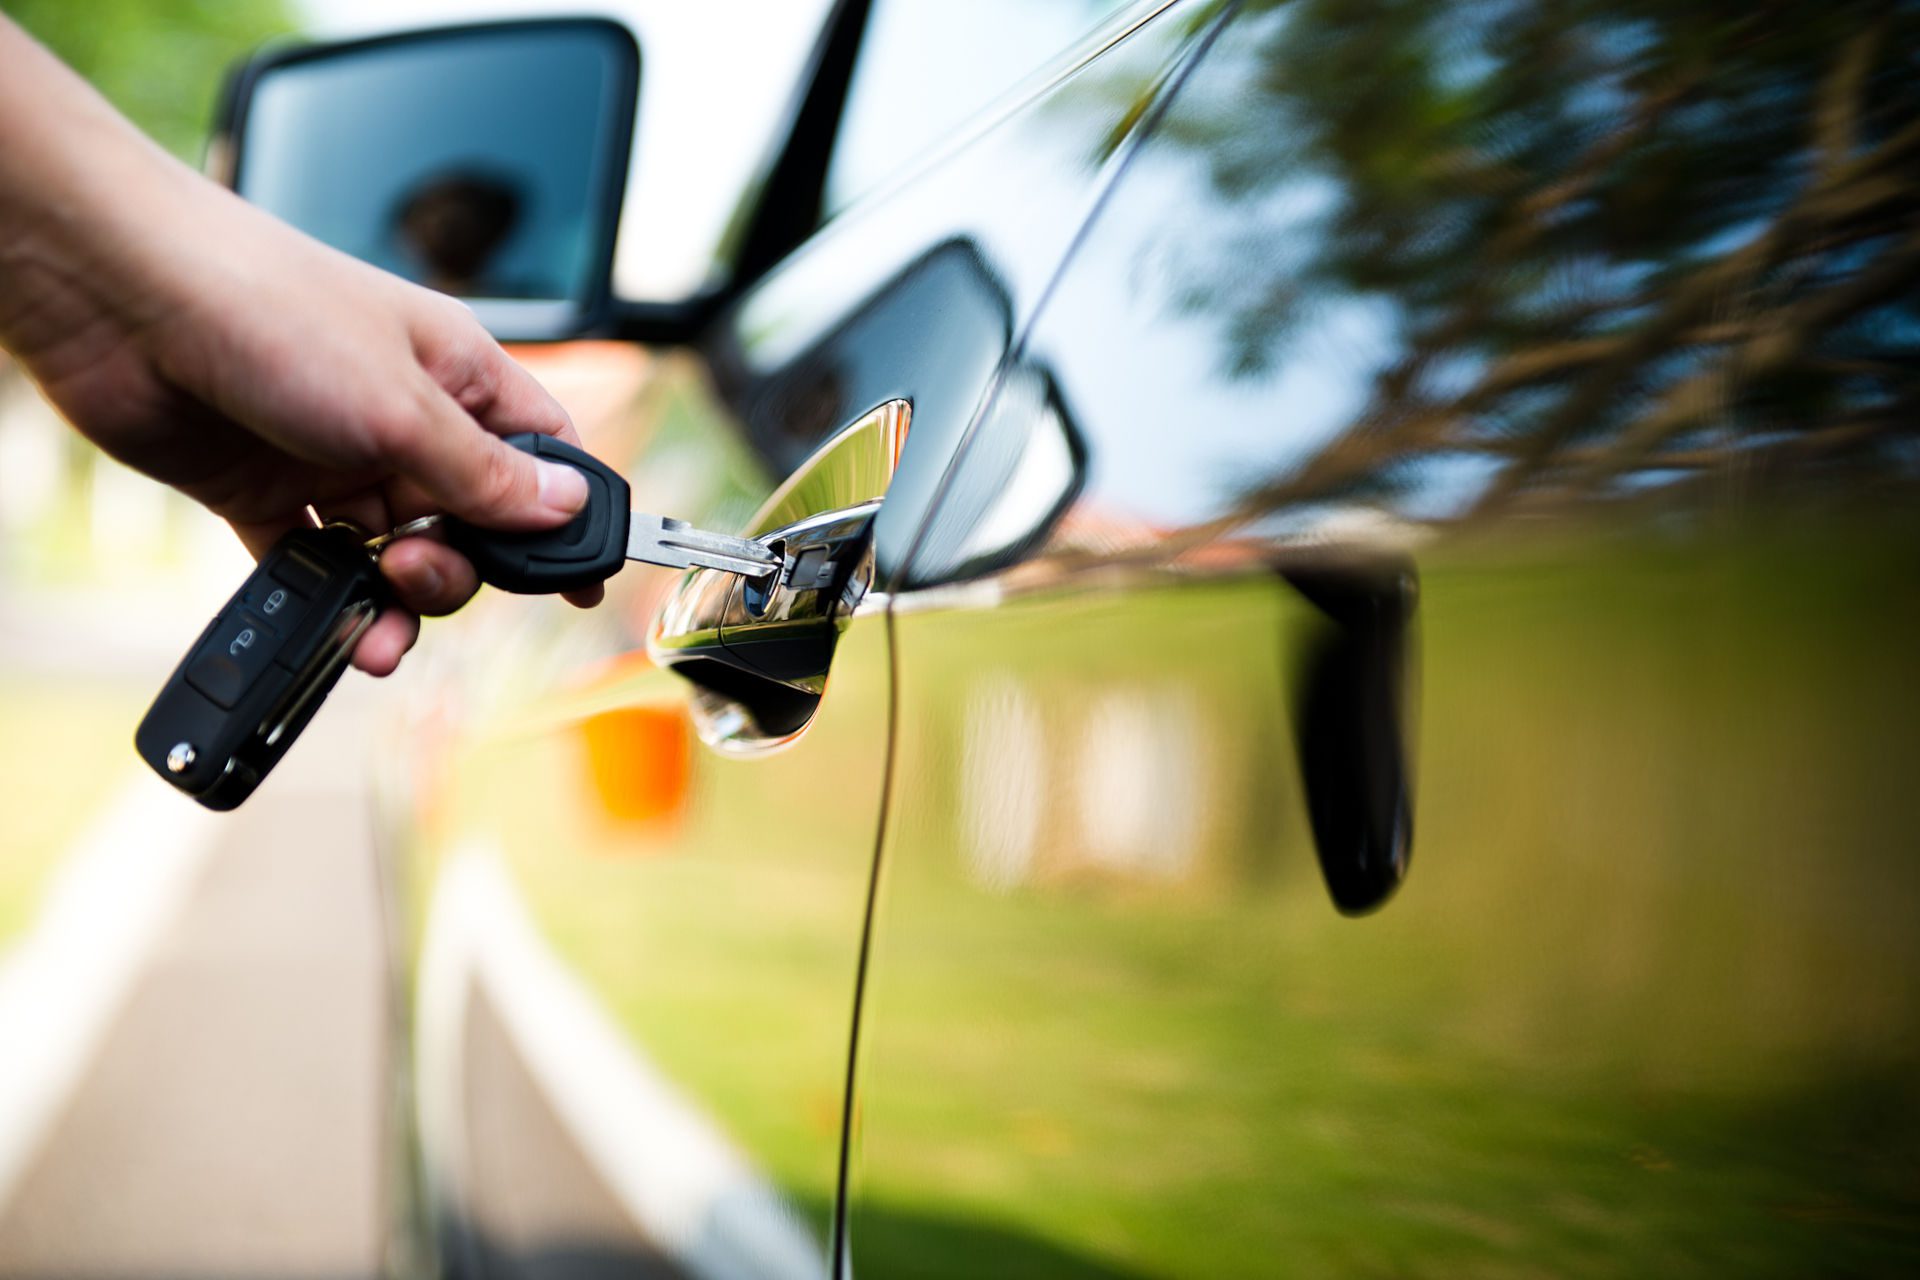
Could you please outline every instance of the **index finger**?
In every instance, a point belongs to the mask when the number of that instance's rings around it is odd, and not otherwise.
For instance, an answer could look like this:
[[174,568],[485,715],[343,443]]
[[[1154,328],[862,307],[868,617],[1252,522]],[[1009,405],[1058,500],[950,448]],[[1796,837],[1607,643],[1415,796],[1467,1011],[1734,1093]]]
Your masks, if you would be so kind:
[[462,307],[451,332],[430,331],[420,355],[421,363],[445,391],[480,424],[498,436],[530,431],[554,436],[577,446],[581,441],[566,410],[531,373],[511,357]]

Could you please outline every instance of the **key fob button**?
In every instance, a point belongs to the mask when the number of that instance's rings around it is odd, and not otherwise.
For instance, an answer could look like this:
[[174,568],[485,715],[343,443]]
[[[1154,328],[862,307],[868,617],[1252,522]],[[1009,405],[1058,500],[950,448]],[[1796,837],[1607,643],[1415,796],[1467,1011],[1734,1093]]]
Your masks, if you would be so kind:
[[252,587],[247,593],[245,603],[279,632],[286,633],[295,629],[308,610],[309,600],[276,579]]
[[222,708],[232,708],[267,667],[271,665],[278,648],[278,636],[263,620],[248,610],[238,610],[217,624],[195,654],[187,670],[188,683]]

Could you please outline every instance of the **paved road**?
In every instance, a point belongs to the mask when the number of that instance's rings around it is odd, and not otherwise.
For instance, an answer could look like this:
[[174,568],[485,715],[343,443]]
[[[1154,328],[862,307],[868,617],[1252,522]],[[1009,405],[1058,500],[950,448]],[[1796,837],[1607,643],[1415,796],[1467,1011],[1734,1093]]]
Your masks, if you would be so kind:
[[0,1276],[84,1280],[143,1280],[147,1277],[287,1277],[334,1280],[378,1275],[386,1242],[389,997],[383,920],[366,797],[347,761],[367,716],[367,692],[345,687],[265,789],[240,811],[214,825],[214,845],[170,921],[0,1212]]

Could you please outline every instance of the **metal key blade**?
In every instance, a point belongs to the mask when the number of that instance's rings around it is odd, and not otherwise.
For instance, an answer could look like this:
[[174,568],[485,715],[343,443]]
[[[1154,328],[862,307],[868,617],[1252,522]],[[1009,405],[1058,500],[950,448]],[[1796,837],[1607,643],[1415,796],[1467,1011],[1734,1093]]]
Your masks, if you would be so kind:
[[780,557],[766,546],[752,540],[700,529],[680,520],[636,511],[631,514],[626,558],[668,568],[704,568],[721,570],[753,579],[773,574],[780,566]]

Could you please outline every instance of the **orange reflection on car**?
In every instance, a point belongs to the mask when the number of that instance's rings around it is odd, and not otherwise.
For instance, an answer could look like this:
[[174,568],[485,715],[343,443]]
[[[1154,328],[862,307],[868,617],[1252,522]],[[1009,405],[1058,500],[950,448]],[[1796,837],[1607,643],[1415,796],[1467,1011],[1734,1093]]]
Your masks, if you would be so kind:
[[677,824],[684,811],[690,780],[691,731],[684,708],[679,704],[620,707],[595,714],[577,722],[587,764],[586,777],[599,811],[615,823],[667,827]]

